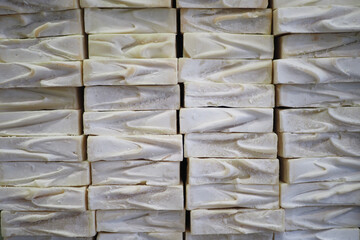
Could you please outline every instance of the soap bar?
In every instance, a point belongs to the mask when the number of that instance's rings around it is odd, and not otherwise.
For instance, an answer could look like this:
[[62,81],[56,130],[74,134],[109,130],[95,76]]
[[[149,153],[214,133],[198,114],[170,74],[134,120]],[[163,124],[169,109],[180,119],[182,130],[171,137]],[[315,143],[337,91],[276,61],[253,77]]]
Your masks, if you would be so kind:
[[103,8],[145,8],[160,7],[164,7],[168,8],[172,7],[171,0],[114,0],[116,1],[110,0],[80,0],[81,7],[84,8],[92,8],[96,7]]
[[360,82],[360,58],[310,58],[308,59],[280,59],[274,61],[274,84],[309,84],[330,83],[353,82]]
[[183,195],[183,185],[171,186],[149,186],[139,185],[137,186],[89,186],[88,191],[88,206],[90,210],[97,210],[118,209],[129,210],[133,209],[154,210],[180,210],[184,209],[183,202],[184,202]]
[[173,58],[168,59],[130,59],[108,60],[97,60],[93,59],[84,61],[84,82],[85,86],[108,85],[114,86],[115,85],[173,85],[177,84],[177,59]]
[[205,59],[209,58],[218,59],[231,59],[235,58],[254,59],[272,59],[274,52],[274,37],[270,35],[246,35],[223,33],[184,33],[184,57],[199,59]]
[[270,108],[274,107],[275,95],[274,85],[270,84],[257,84],[213,83],[197,83],[185,83],[184,96],[185,106],[186,108],[205,107],[245,107],[256,108],[254,107]]
[[75,212],[76,211],[53,212],[24,212],[2,211],[1,214],[1,219],[2,233],[3,237],[24,236],[53,236],[76,237],[91,237],[96,235],[95,224],[95,212],[91,211]]
[[181,133],[204,132],[273,132],[273,109],[245,108],[247,109],[237,108],[190,108],[188,109],[184,108],[180,110],[180,125]]
[[131,110],[175,110],[180,108],[180,89],[178,84],[173,86],[103,86],[85,87],[84,99],[85,111],[108,111]]
[[39,162],[54,161],[68,161],[73,162],[82,161],[84,158],[84,140],[83,136],[53,136],[51,137],[0,137],[0,162],[9,161],[13,162],[17,161],[21,162],[26,161],[35,161]]
[[0,210],[23,211],[41,211],[39,210],[48,211],[86,211],[86,187],[79,188],[61,187],[44,188],[26,187],[0,187]]
[[275,236],[274,240],[294,240],[298,239],[307,240],[316,240],[320,239],[333,240],[343,239],[352,240],[357,240],[360,238],[360,234],[359,229],[355,228],[339,228],[341,229],[337,229],[315,230],[304,230],[292,231],[281,233],[276,233]]
[[253,9],[249,10],[239,9],[181,9],[180,13],[181,19],[181,33],[194,32],[209,32],[230,33],[241,34],[239,33],[254,34],[271,34],[272,10],[270,9]]
[[180,184],[180,162],[165,162],[143,161],[139,160],[137,161],[106,161],[94,162],[91,164],[92,180],[92,185],[150,185],[154,186],[171,185],[176,185]]
[[221,234],[205,235],[196,235],[189,233],[191,232],[186,232],[186,240],[273,240],[273,233],[269,232],[260,233],[246,234],[225,234],[219,235]]
[[99,233],[97,236],[97,240],[120,240],[118,239],[125,240],[175,240],[183,240],[183,234],[179,232],[175,232],[173,233]]
[[186,157],[209,157],[232,158],[277,158],[277,135],[274,133],[209,133],[200,134],[196,133],[193,133],[185,135],[184,153]]
[[0,39],[0,62],[36,62],[59,61],[80,60],[84,59],[84,37],[80,35],[71,35],[73,36],[52,37],[44,38],[22,39]]
[[144,159],[158,161],[183,161],[182,135],[134,135],[132,136],[92,136],[88,137],[87,152],[89,161],[120,161]]
[[0,3],[0,15],[14,14],[19,13],[31,13],[47,11],[55,11],[71,9],[75,9],[79,8],[78,0],[63,0],[59,1],[37,0],[27,0],[25,4],[23,0],[2,0]]
[[23,236],[25,237],[19,236],[17,237],[10,237],[3,239],[6,240],[93,240],[93,238],[91,237],[82,237],[78,238],[66,237],[46,236],[37,236],[29,237]]
[[279,180],[279,161],[276,159],[214,159],[208,158],[204,159],[196,158],[190,158],[188,161],[188,183],[191,185],[198,185],[215,183],[220,184],[278,184]]
[[278,210],[261,210],[239,209],[230,209],[228,210],[195,210],[191,211],[191,233],[195,235],[214,234],[246,234],[268,232],[280,232],[284,231],[284,210],[280,209]]
[[273,8],[291,7],[308,6],[327,6],[334,5],[353,6],[360,6],[360,2],[357,0],[272,0],[273,6]]
[[320,158],[310,158],[288,159],[282,159],[282,180],[285,182],[293,184],[293,183],[312,182],[326,181],[345,182],[360,182],[360,157],[322,157]]
[[358,147],[360,143],[360,133],[356,132],[357,133],[334,132],[336,133],[325,133],[303,134],[299,134],[285,133],[279,134],[279,156],[286,158],[309,157],[321,157],[344,156],[353,157],[360,156],[360,148]]
[[177,125],[176,110],[167,110],[165,111],[130,111],[108,112],[85,112],[83,117],[84,121],[84,133],[87,135],[111,135],[134,134],[177,134]]
[[179,82],[183,82],[226,83],[240,83],[255,84],[259,83],[268,84],[272,83],[272,60],[247,60],[235,59],[231,60],[211,59],[199,59],[179,58]]
[[76,163],[66,162],[0,162],[0,172],[2,173],[0,176],[0,186],[16,186],[43,187],[41,188],[63,186],[68,187],[72,186],[76,187],[81,186],[85,186],[90,184],[90,168],[88,162],[80,162]]
[[130,233],[153,232],[185,232],[185,210],[177,211],[165,211],[143,210],[106,210],[108,211],[99,210],[97,213],[97,232],[107,232]]
[[89,35],[89,58],[105,59],[110,58],[116,58],[120,59],[129,58],[176,58],[176,35],[171,33],[158,33],[154,34],[107,34]]
[[210,184],[208,185],[201,185],[195,186],[187,185],[186,196],[186,210],[203,209],[210,209],[233,208],[244,208],[267,209],[279,209],[279,185],[255,185],[233,184]]
[[268,5],[268,0],[242,0],[238,1],[230,0],[177,0],[177,6],[181,8],[266,8]]

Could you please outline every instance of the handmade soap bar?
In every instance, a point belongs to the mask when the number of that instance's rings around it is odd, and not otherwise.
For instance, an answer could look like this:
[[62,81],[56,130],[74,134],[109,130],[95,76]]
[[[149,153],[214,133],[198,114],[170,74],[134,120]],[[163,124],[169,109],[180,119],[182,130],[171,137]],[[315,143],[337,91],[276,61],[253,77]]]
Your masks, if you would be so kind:
[[241,1],[235,0],[183,0],[177,0],[177,6],[181,8],[266,8],[268,5],[268,0],[239,0]]
[[247,108],[184,108],[180,110],[180,125],[181,133],[204,132],[273,132],[273,109]]
[[182,135],[134,135],[132,136],[92,136],[88,137],[87,152],[89,161],[100,161],[104,160],[108,161],[129,160],[135,160],[142,159],[158,161],[183,161]]
[[59,1],[37,0],[27,0],[25,5],[24,0],[2,0],[0,3],[0,14],[3,15],[21,13],[31,13],[47,11],[54,11],[71,9],[75,9],[79,8],[78,0],[63,0]]
[[99,233],[97,236],[97,240],[120,240],[118,239],[125,240],[175,240],[183,240],[183,234],[179,232],[175,232],[173,233]]
[[30,237],[22,236],[19,236],[15,237],[10,237],[3,239],[6,240],[94,240],[94,238],[90,237],[82,237],[78,238],[66,237],[46,236],[36,236]]
[[273,8],[291,7],[306,6],[329,6],[331,5],[360,6],[360,2],[357,0],[272,0],[273,6]]
[[171,0],[114,0],[116,1],[110,0],[80,0],[81,7],[84,8],[91,8],[95,7],[106,8],[142,8],[161,7],[165,7],[170,8],[171,6]]
[[332,240],[344,239],[351,240],[358,240],[360,237],[360,233],[359,229],[355,228],[339,228],[341,229],[337,229],[315,230],[304,230],[292,231],[281,233],[276,233],[275,236],[274,240],[294,240],[298,239],[305,240],[317,240],[321,239]]
[[85,86],[108,85],[114,86],[115,85],[172,85],[177,84],[177,59],[173,58],[168,59],[130,59],[108,60],[97,60],[93,59],[84,61],[84,82]]
[[72,211],[54,212],[22,212],[2,211],[1,213],[2,237],[23,236],[53,236],[76,237],[91,237],[96,235],[95,224],[95,212],[91,211],[76,212]]
[[274,51],[274,38],[270,35],[244,35],[224,33],[184,33],[184,57],[203,59],[209,58],[218,59],[245,58],[243,59],[272,59]]
[[244,234],[226,234],[218,235],[220,234],[204,235],[196,235],[189,233],[191,232],[186,232],[186,240],[273,240],[273,233],[269,232],[260,233]]
[[150,185],[154,186],[169,185],[176,185],[180,184],[180,162],[165,162],[143,161],[139,160],[137,161],[106,161],[94,162],[91,164],[92,172],[92,185]]

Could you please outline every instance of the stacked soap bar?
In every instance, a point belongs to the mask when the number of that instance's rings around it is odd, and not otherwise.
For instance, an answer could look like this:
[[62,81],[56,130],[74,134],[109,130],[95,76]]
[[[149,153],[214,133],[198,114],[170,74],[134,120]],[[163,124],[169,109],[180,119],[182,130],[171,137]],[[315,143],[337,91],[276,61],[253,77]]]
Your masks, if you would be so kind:
[[286,233],[276,235],[277,240],[300,239],[337,239],[344,238],[354,240],[359,239],[360,213],[360,106],[360,51],[360,6],[358,1],[341,1],[342,6],[336,5],[339,1],[332,0],[312,1],[289,1],[274,0],[274,6],[278,8],[274,12],[274,33],[280,35],[291,34],[279,37],[280,59],[274,62],[274,73],[278,99],[277,106],[287,108],[277,110],[277,130],[279,134],[279,153],[282,165],[281,178],[281,206],[285,209]]

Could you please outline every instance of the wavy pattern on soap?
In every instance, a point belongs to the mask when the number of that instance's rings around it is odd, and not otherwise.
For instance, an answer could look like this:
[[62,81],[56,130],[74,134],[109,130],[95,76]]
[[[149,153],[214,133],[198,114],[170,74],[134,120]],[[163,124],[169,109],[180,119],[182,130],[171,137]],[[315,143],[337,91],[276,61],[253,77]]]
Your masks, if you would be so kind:
[[171,5],[170,0],[82,0],[82,7],[102,7],[123,8],[131,8],[129,7],[137,8],[158,7],[167,7],[167,8],[171,7]]
[[53,11],[70,9],[74,9],[79,7],[78,2],[75,0],[63,0],[60,2],[56,1],[40,0],[28,2],[27,1],[25,5],[22,1],[6,0],[2,0],[0,3],[0,14],[3,15],[9,14],[26,13],[30,13],[46,11]]
[[238,1],[230,0],[178,0],[178,5],[183,8],[194,8],[198,7],[205,8],[266,8],[268,4],[268,2],[263,0],[242,0]]
[[343,5],[356,6],[360,6],[360,4],[358,0],[299,0],[295,1],[283,0],[277,0],[273,2],[274,8],[287,7],[292,7],[311,6],[322,6],[327,5],[325,6],[334,5]]

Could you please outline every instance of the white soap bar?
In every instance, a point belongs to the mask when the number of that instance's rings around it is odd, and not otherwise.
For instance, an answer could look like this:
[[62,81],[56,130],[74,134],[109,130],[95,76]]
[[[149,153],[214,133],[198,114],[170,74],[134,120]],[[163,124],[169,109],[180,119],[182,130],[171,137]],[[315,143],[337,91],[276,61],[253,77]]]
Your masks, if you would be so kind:
[[27,0],[25,5],[24,0],[2,0],[0,3],[0,15],[14,14],[21,13],[33,13],[47,11],[55,11],[71,9],[75,9],[79,8],[79,5],[78,0],[63,0],[59,1],[37,0]]
[[234,58],[255,59],[272,59],[274,52],[274,37],[270,35],[246,35],[223,33],[184,33],[184,57],[202,59],[212,58],[213,59],[230,59]]
[[94,240],[94,238],[90,237],[82,237],[78,238],[66,237],[46,236],[37,236],[29,237],[23,236],[25,237],[19,236],[17,237],[10,237],[3,239],[6,240]]
[[183,185],[171,186],[149,186],[139,185],[137,186],[90,186],[88,189],[88,206],[90,210],[108,210],[112,209],[133,210],[137,209],[150,210],[184,210]]
[[280,59],[274,61],[274,84],[310,84],[329,83],[352,82],[360,82],[360,58],[311,58],[309,59]]
[[246,158],[277,158],[277,135],[274,133],[209,133],[200,134],[196,133],[193,133],[185,135],[184,151],[185,157],[209,157],[232,158],[237,158],[241,157]]
[[103,86],[85,87],[84,99],[85,111],[108,111],[131,110],[175,110],[180,108],[180,89],[178,84],[173,86]]
[[273,109],[268,109],[250,108],[246,109],[236,108],[190,108],[188,109],[184,108],[180,110],[180,133],[191,133],[196,132],[200,133],[205,132],[273,132]]
[[231,209],[227,210],[194,210],[190,212],[191,216],[191,233],[195,235],[214,234],[246,234],[268,232],[280,232],[284,231],[284,210],[280,209],[278,210],[261,210],[239,209]]
[[273,233],[269,232],[260,233],[246,234],[223,234],[203,235],[196,235],[189,233],[191,232],[186,232],[186,240],[273,240]]
[[79,35],[75,35],[71,36],[54,37],[44,38],[22,39],[0,39],[0,62],[36,62],[59,61],[80,60],[84,59],[84,37]]
[[205,159],[195,158],[190,158],[188,161],[188,183],[191,185],[198,185],[215,183],[220,184],[278,184],[279,180],[279,161],[276,159],[213,159],[209,158]]
[[352,106],[360,106],[360,82],[355,83],[337,83],[321,84],[317,84],[289,85],[277,85],[276,88],[277,102],[277,106],[288,107],[329,107]]
[[99,210],[97,213],[97,232],[108,232],[129,233],[152,232],[185,232],[185,215],[186,215],[184,210],[178,211],[164,211],[142,210],[112,210],[108,211]]
[[113,136],[92,136],[88,137],[87,152],[89,161],[103,161],[101,160],[109,161],[140,160],[142,159],[158,161],[182,161],[183,159],[182,135],[134,135],[132,136],[122,136],[117,137]]
[[270,84],[257,84],[213,83],[192,83],[185,83],[184,96],[185,108],[206,107],[247,107],[252,108],[256,107],[267,108],[272,108],[275,104],[275,94],[274,85]]
[[52,161],[68,161],[73,162],[82,161],[84,158],[84,136],[78,136],[72,137],[68,136],[55,136],[51,137],[0,137],[0,162],[9,161],[13,162],[16,161],[37,161],[41,162]]
[[151,185],[155,186],[170,185],[176,185],[180,184],[180,162],[165,162],[143,161],[139,160],[137,161],[107,161],[93,162],[91,165],[92,181],[92,185]]
[[181,8],[266,8],[268,5],[268,0],[234,0],[182,0],[177,0],[177,6]]
[[89,135],[112,135],[135,134],[157,134],[161,135],[166,134],[177,134],[177,119],[175,110],[167,110],[165,111],[130,111],[108,112],[85,112],[83,117],[84,121],[84,134]]
[[120,59],[129,58],[176,58],[176,35],[171,33],[157,33],[155,34],[109,34],[89,35],[89,58],[105,59],[110,58]]
[[339,229],[317,230],[306,230],[292,231],[281,233],[276,233],[275,236],[274,240],[320,240],[318,239],[335,240],[343,239],[352,240],[359,240],[360,238],[360,233],[359,229],[355,228],[341,228]]
[[183,240],[183,234],[179,232],[175,232],[173,233],[99,233],[97,236],[97,240]]
[[85,86],[108,85],[114,86],[115,85],[173,85],[178,83],[177,78],[177,59],[173,58],[168,59],[130,59],[108,60],[97,60],[93,59],[84,61],[84,82]]
[[280,58],[318,58],[341,57],[360,57],[360,33],[324,33],[316,34],[312,34],[296,34],[288,35],[281,37],[279,42]]
[[0,172],[2,173],[0,176],[0,186],[18,186],[41,187],[45,188],[49,187],[66,186],[64,187],[77,186],[85,186],[90,184],[90,168],[88,162],[80,162],[76,163],[64,162],[0,162]]
[[238,33],[255,34],[271,34],[272,10],[270,9],[253,9],[249,10],[239,9],[181,9],[180,13],[181,19],[181,33],[192,32],[208,32],[231,33],[240,34]]
[[206,83],[210,82],[219,83],[242,83],[255,84],[259,83],[268,84],[272,83],[272,60],[247,60],[235,59],[231,60],[213,59],[199,59],[179,58],[179,82],[202,82]]
[[279,185],[254,185],[232,184],[212,184],[210,185],[201,185],[195,186],[187,185],[186,192],[186,210],[203,209],[210,209],[233,208],[243,208],[266,209],[279,209]]
[[92,8],[96,7],[105,8],[145,8],[160,7],[164,7],[168,8],[172,7],[171,0],[80,0],[81,7],[84,8]]
[[329,6],[331,5],[360,6],[360,2],[357,0],[272,0],[273,6],[273,8],[291,7],[308,6]]
[[95,212],[93,211],[76,212],[72,211],[56,212],[22,212],[2,211],[1,213],[2,237],[23,236],[53,236],[76,237],[91,237],[96,235],[95,224]]
[[337,132],[333,133],[325,133],[303,134],[299,134],[285,133],[279,134],[279,156],[286,158],[311,157],[323,157],[342,156],[355,157],[360,156],[360,133],[358,132],[354,133]]

